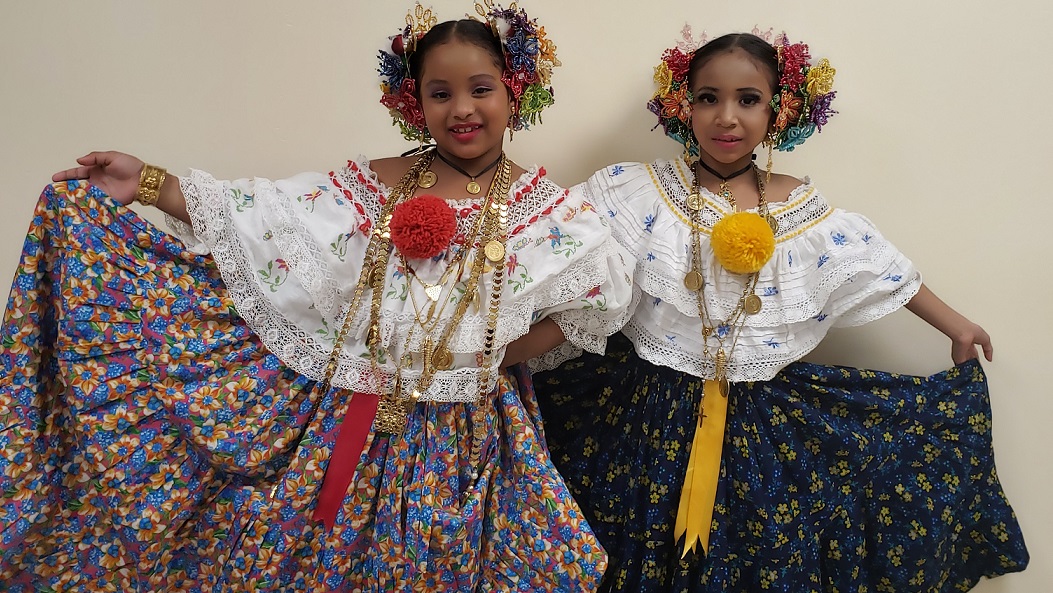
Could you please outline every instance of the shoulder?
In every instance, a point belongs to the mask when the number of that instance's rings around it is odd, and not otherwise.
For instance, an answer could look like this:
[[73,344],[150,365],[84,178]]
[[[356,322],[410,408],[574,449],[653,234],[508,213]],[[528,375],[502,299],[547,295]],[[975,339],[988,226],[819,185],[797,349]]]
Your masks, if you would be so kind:
[[782,202],[786,202],[795,191],[808,183],[806,181],[789,175],[779,174],[773,173],[766,189],[766,199],[769,203]]
[[406,173],[416,160],[416,157],[388,157],[369,161],[369,167],[383,185],[390,187],[396,186],[401,178]]

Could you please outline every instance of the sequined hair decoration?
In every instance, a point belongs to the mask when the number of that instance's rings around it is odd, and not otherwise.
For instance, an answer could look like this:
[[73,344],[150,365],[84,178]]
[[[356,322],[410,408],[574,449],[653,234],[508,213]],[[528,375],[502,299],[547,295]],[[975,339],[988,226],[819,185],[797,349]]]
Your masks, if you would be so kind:
[[[487,0],[475,4],[476,12],[489,26],[501,44],[504,60],[502,80],[510,92],[513,102],[513,113],[508,125],[514,133],[541,122],[541,112],[554,103],[551,75],[554,68],[561,65],[555,54],[556,46],[545,34],[544,27],[540,25],[513,2],[508,9]],[[382,95],[380,102],[387,107],[395,125],[407,140],[423,143],[431,139],[426,125],[415,82],[410,75],[409,60],[419,41],[438,22],[430,9],[425,9],[419,2],[407,15],[406,24],[399,34],[389,38],[390,45],[378,53]]]
[[[808,47],[805,43],[790,43],[785,33],[774,34],[772,30],[764,31],[754,28],[751,33],[772,45],[776,50],[778,58],[778,86],[770,104],[774,117],[769,139],[779,151],[792,151],[824,126],[836,111],[830,108],[836,93],[832,88],[835,70],[825,57],[813,65]],[[691,107],[693,100],[688,85],[689,64],[693,53],[706,43],[706,35],[695,43],[688,25],[682,31],[683,39],[662,53],[662,60],[655,70],[654,78],[657,88],[646,107],[659,118],[656,127],[661,126],[666,134],[684,146],[686,159],[692,160],[698,157],[699,147],[691,129]]]

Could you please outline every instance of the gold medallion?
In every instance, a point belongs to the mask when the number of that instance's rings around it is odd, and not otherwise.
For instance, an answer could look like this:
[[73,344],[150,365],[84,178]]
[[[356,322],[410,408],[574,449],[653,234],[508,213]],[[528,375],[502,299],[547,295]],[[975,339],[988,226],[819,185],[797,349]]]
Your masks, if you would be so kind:
[[491,240],[485,245],[484,252],[487,259],[493,262],[497,262],[503,259],[505,254],[505,248],[503,244],[496,240]]
[[472,180],[467,184],[466,189],[470,194],[475,195],[479,194],[481,191],[481,187],[476,181]]
[[428,298],[433,302],[438,301],[442,291],[442,285],[426,285],[425,288],[425,292]]
[[766,220],[772,230],[773,234],[777,234],[779,228],[779,224],[775,217],[770,214],[766,215]]
[[719,381],[718,384],[721,395],[726,398],[729,394],[730,388],[730,384],[727,379],[722,377]]
[[435,369],[442,371],[450,370],[453,365],[453,355],[445,346],[441,345],[434,351],[432,358],[432,363]]
[[700,194],[696,193],[691,193],[686,200],[686,204],[689,209],[696,212],[701,210],[704,205],[704,201]]
[[686,274],[684,278],[684,284],[687,289],[696,292],[702,289],[703,283],[703,278],[700,272],[696,270],[692,270]]
[[418,182],[419,187],[427,189],[433,187],[437,182],[437,175],[433,172],[429,170],[426,170],[419,175]]
[[744,309],[747,314],[755,314],[761,311],[762,307],[762,302],[760,297],[755,294],[751,294],[746,296],[743,303]]

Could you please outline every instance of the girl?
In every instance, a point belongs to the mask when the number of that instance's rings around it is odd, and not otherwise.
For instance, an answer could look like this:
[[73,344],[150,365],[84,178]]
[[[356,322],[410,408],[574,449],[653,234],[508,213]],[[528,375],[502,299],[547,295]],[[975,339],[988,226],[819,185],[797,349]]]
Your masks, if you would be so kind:
[[[676,48],[666,51],[655,78],[660,87],[650,105],[668,134],[684,143],[689,158],[614,165],[598,172],[580,190],[610,216],[614,237],[636,256],[637,309],[606,357],[588,356],[537,378],[552,455],[612,559],[604,589],[622,591],[956,591],[969,589],[981,578],[1024,569],[1029,559],[1016,521],[998,483],[991,452],[989,399],[976,348],[992,359],[988,334],[939,300],[923,283],[910,261],[885,240],[866,218],[831,207],[811,183],[771,172],[771,149],[792,150],[828,121],[834,71],[824,59],[813,66],[806,45],[737,34],[717,38],[690,55]],[[951,338],[954,369],[925,378],[795,362],[815,347],[830,327],[860,325],[904,306]],[[763,143],[770,149],[766,172],[753,165],[754,152]]]
[[[349,162],[345,169],[279,180],[218,181],[198,170],[178,179],[127,154],[91,153],[54,179],[38,206],[4,321],[0,387],[2,553],[0,575],[7,591],[56,590],[589,591],[604,571],[605,557],[546,454],[529,377],[512,365],[542,355],[557,363],[564,336],[579,347],[602,350],[606,337],[621,325],[631,289],[619,248],[593,207],[547,180],[543,169],[522,169],[503,154],[504,129],[523,129],[552,101],[548,84],[555,48],[525,12],[485,5],[485,22],[466,20],[439,23],[418,5],[408,25],[381,54],[383,100],[406,137],[436,145],[413,156]],[[164,234],[124,207],[134,199],[164,209],[186,243]]]

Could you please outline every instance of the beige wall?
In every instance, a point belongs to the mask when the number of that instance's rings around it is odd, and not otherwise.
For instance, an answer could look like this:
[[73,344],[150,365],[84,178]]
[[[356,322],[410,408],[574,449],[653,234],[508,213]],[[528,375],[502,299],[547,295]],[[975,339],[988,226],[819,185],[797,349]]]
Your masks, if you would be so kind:
[[[916,262],[935,291],[993,334],[997,356],[988,368],[995,412],[995,440],[1003,483],[1019,515],[1035,562],[1027,572],[982,584],[978,592],[1046,592],[1053,581],[1053,480],[1049,340],[1053,336],[1047,251],[1053,214],[1048,187],[1053,90],[1048,32],[1053,29],[1053,5],[1046,2],[905,1],[859,3],[831,0],[729,2],[528,0],[526,7],[543,21],[565,65],[554,74],[558,101],[539,130],[519,135],[509,149],[520,163],[543,163],[558,182],[574,183],[605,163],[675,155],[677,147],[658,133],[643,105],[649,96],[652,66],[686,21],[713,34],[775,25],[810,43],[815,56],[829,56],[838,71],[836,108],[841,112],[824,132],[793,155],[777,155],[777,171],[810,176],[836,205],[864,212]],[[374,53],[405,16],[404,2],[233,0],[38,2],[0,1],[0,285],[11,278],[34,201],[50,174],[91,149],[122,149],[179,172],[196,165],[220,176],[283,176],[302,170],[328,170],[361,153],[383,157],[404,149],[377,100]],[[948,341],[905,311],[862,329],[846,330],[828,338],[815,359],[925,374],[950,366]],[[433,0],[441,20],[472,11],[468,1]]]

